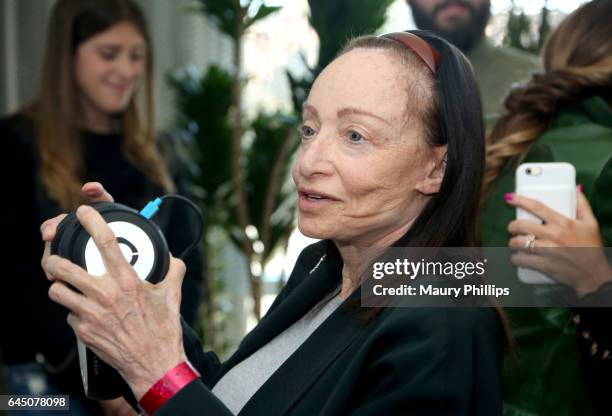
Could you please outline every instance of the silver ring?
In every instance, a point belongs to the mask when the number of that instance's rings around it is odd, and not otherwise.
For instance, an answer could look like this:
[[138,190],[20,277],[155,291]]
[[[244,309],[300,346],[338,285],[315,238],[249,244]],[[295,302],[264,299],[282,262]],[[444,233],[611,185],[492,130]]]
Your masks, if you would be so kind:
[[530,235],[527,235],[524,245],[524,247],[527,251],[531,252],[535,246],[536,238],[536,236],[532,234],[528,234]]

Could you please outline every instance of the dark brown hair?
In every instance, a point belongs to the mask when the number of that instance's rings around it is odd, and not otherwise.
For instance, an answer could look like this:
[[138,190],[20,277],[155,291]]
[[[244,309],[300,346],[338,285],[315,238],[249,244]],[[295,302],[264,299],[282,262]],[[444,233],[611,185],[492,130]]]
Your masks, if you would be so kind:
[[407,68],[406,85],[411,103],[407,103],[406,123],[416,118],[415,126],[421,126],[423,139],[432,147],[447,146],[444,175],[439,192],[430,199],[407,233],[393,245],[403,247],[453,247],[478,246],[480,242],[477,216],[484,162],[484,130],[481,112],[481,104],[476,80],[470,63],[460,51],[442,38],[430,32],[417,30],[409,32],[417,35],[438,51],[441,57],[441,64],[434,75],[412,50],[397,41],[382,37],[364,36],[351,41],[340,54],[359,48],[386,50],[399,58],[402,65]]
[[146,41],[146,67],[143,85],[139,87],[130,101],[126,110],[119,117],[123,135],[122,146],[127,156],[143,170],[151,180],[169,190],[174,187],[156,147],[152,72],[153,62],[151,43],[145,19],[139,7],[131,0],[58,0],[53,9],[49,24],[47,43],[39,93],[33,104],[25,108],[24,112],[34,120],[37,136],[37,144],[40,155],[42,181],[50,198],[56,200],[64,210],[74,209],[82,200],[80,188],[82,184],[83,157],[79,134],[80,115],[78,101],[79,93],[73,64],[75,51],[80,43],[120,22],[130,22],[140,33]]
[[[439,192],[431,198],[404,236],[394,243],[392,247],[476,247],[480,245],[478,215],[485,152],[484,133],[480,96],[473,69],[465,56],[455,47],[437,35],[426,31],[409,31],[424,40],[440,54],[441,62],[434,74],[413,51],[399,42],[387,38],[367,36],[354,39],[342,50],[341,55],[355,49],[383,49],[398,57],[407,70],[406,85],[410,99],[419,105],[407,104],[405,123],[415,120],[414,126],[421,126],[423,137],[431,147],[447,145],[444,176]],[[371,323],[382,311],[382,307],[361,308],[361,300],[349,306],[356,313],[363,324]],[[507,317],[493,299],[490,304],[497,312],[507,344],[512,344]]]

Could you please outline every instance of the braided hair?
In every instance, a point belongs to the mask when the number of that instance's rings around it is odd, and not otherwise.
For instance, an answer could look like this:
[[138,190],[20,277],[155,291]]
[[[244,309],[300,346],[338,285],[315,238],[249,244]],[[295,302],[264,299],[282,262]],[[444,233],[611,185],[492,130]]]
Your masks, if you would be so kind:
[[496,124],[487,139],[486,166],[484,177],[484,199],[488,196],[495,180],[504,168],[520,163],[541,134],[547,130],[554,117],[564,106],[594,95],[600,95],[607,99],[612,98],[612,26],[609,21],[612,11],[612,0],[595,0],[583,5],[567,17],[552,34],[545,45],[543,54],[544,66],[544,73],[534,74],[526,85],[513,89],[504,101],[505,112]]

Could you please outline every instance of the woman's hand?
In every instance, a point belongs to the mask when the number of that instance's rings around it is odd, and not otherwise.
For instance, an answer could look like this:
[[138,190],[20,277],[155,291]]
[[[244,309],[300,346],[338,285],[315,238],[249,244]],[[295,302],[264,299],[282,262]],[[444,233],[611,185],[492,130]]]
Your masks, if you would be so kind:
[[[506,199],[509,204],[523,209],[542,219],[545,223],[541,224],[519,218],[509,224],[508,229],[512,237],[509,242],[509,247],[519,250],[511,257],[514,265],[538,270],[556,280],[573,288],[579,297],[594,292],[603,284],[612,280],[612,270],[605,256],[598,223],[584,194],[579,190],[577,198],[577,215],[575,220],[564,216],[537,200],[515,194],[508,194]],[[529,234],[535,237],[535,243],[529,250],[528,245]]]
[[[87,203],[90,204],[97,202],[114,202],[113,198],[103,187],[99,182],[88,182],[83,185],[82,190],[84,196]],[[55,235],[55,230],[58,224],[65,218],[67,214],[61,214],[46,221],[41,225],[40,230],[44,241],[52,241]],[[50,245],[46,245],[46,249],[50,248]]]
[[[54,282],[49,289],[49,297],[54,301],[67,307],[71,312],[68,317],[68,322],[78,337],[102,359],[115,368],[130,386],[137,399],[141,398],[148,389],[168,371],[186,359],[183,347],[180,320],[180,308],[181,286],[186,267],[181,260],[171,257],[169,270],[163,281],[155,285],[140,280],[133,269],[123,256],[113,233],[99,213],[89,206],[80,206],[76,212],[77,218],[94,240],[104,262],[107,272],[101,277],[92,276],[79,266],[66,259],[50,254],[50,244],[55,236],[56,229],[63,216],[46,221],[41,228],[46,245],[42,265],[48,278]],[[99,184],[84,188],[84,192],[97,200],[113,201],[111,197]]]

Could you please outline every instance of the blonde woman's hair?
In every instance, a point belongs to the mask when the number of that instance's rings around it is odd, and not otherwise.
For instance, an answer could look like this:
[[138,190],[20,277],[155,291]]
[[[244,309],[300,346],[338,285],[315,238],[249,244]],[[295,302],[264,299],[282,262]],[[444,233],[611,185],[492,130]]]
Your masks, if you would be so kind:
[[612,0],[595,0],[581,6],[567,17],[552,34],[545,45],[543,53],[544,73],[534,75],[526,85],[512,90],[504,101],[505,112],[496,124],[488,137],[487,145],[483,200],[487,198],[497,177],[506,167],[516,165],[520,163],[541,134],[547,130],[551,121],[558,111],[567,105],[593,95],[599,95],[610,98],[612,89],[612,25],[609,20],[612,15]]

